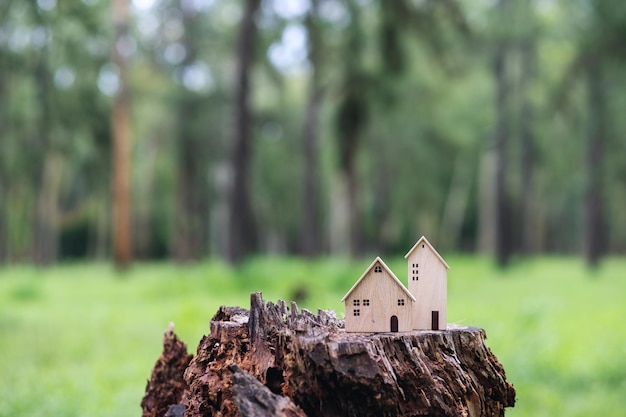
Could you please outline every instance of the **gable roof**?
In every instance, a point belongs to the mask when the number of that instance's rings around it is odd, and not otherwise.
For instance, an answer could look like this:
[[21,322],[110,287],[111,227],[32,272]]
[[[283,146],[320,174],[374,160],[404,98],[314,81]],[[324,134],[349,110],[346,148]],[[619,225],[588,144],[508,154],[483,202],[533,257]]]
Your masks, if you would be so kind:
[[443,264],[446,268],[446,269],[450,269],[450,267],[449,266],[441,256],[424,236],[423,235],[407,253],[404,258],[408,258],[411,253],[417,248],[419,244],[426,244],[437,257]]
[[361,282],[366,276],[371,269],[378,263],[386,270],[395,282],[407,295],[411,300],[416,301],[415,297],[414,297],[402,283],[389,268],[383,261],[380,257],[376,257],[375,259],[364,272],[362,275],[355,283],[341,300],[342,302],[346,300],[349,295],[358,287]]

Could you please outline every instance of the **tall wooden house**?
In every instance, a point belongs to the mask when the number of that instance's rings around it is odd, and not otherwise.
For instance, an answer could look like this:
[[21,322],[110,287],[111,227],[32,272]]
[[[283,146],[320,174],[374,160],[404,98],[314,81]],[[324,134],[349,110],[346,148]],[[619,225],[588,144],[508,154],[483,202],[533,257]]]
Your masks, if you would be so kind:
[[445,330],[447,321],[446,309],[447,305],[447,272],[449,266],[423,235],[405,256],[408,267],[408,289],[416,298],[413,317],[413,329],[420,330],[426,329],[439,330]]
[[405,257],[408,268],[408,290],[400,281],[379,256],[375,259],[342,299],[345,304],[345,329],[349,332],[392,332],[416,330],[445,330],[447,321],[446,313],[447,297],[447,275],[448,265],[423,235],[408,252]]

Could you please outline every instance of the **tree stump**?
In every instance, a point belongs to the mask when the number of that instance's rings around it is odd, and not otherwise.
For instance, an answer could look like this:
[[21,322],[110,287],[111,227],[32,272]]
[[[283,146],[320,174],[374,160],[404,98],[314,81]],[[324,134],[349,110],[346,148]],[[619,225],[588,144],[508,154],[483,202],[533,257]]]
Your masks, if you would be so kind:
[[[485,344],[485,333],[482,329],[450,325],[446,331],[417,331],[401,333],[346,333],[343,329],[343,321],[336,318],[334,312],[321,310],[315,315],[306,310],[299,311],[295,303],[288,309],[284,302],[264,302],[260,293],[253,293],[250,310],[234,307],[221,307],[211,321],[211,333],[200,341],[196,354],[184,372],[185,390],[175,402],[167,395],[169,403],[159,405],[160,410],[170,409],[170,416],[183,410],[186,417],[213,416],[310,416],[503,416],[505,407],[513,407],[515,400],[515,389],[506,379],[503,367]],[[171,393],[171,387],[163,381],[163,390]],[[155,404],[144,397],[143,403]],[[148,386],[154,388],[155,384],[151,380]],[[181,361],[171,360],[176,365]]]

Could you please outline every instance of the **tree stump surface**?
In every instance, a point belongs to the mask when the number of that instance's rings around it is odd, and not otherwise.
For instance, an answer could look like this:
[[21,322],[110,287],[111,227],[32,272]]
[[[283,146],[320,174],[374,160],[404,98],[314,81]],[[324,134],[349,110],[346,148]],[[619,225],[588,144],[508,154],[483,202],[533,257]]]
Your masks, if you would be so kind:
[[[146,403],[155,408],[156,398],[162,398],[164,402],[157,405],[159,410],[173,416],[196,417],[203,416],[283,416],[287,417],[342,416],[504,416],[505,407],[512,407],[515,402],[515,389],[506,380],[504,369],[485,343],[486,335],[482,329],[450,325],[446,331],[418,331],[399,333],[345,333],[342,320],[337,319],[333,311],[319,310],[317,316],[306,310],[300,311],[293,301],[289,309],[282,300],[275,304],[263,301],[260,292],[251,295],[251,309],[221,306],[211,321],[211,332],[200,341],[196,354],[183,372],[180,366],[181,361],[170,358],[173,367],[170,377],[155,381],[155,375],[163,375],[162,360],[157,361],[142,404],[145,417],[166,414],[146,414]],[[172,392],[179,382],[172,374],[184,377],[184,390],[177,390],[177,399],[166,395],[158,396],[159,386],[166,393]],[[187,353],[178,350],[181,359]]]

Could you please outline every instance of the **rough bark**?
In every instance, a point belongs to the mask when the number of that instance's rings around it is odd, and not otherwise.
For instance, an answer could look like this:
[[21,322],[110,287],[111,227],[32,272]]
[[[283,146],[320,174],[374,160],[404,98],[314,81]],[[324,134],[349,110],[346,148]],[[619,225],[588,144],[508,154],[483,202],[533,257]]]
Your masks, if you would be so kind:
[[147,384],[145,394],[141,402],[142,411],[142,417],[158,417],[166,415],[171,406],[179,403],[187,386],[182,375],[193,357],[187,353],[187,347],[174,333],[171,325],[165,333],[163,339],[163,352],[155,364],[151,377]]
[[231,152],[231,163],[233,179],[229,199],[229,240],[227,256],[230,262],[237,263],[256,248],[257,242],[256,225],[254,219],[250,191],[250,169],[252,154],[252,114],[249,101],[250,89],[250,71],[253,63],[254,47],[257,32],[254,17],[259,6],[260,0],[246,0],[243,17],[241,23],[237,51],[237,62],[234,113],[235,111],[233,140]]
[[[180,404],[186,408],[185,416],[295,415],[322,416],[503,416],[505,407],[514,406],[515,390],[506,380],[504,369],[486,345],[484,331],[476,328],[452,326],[447,331],[423,331],[371,334],[347,333],[343,330],[343,320],[338,320],[332,311],[320,311],[315,315],[305,310],[299,311],[294,302],[289,310],[283,301],[266,303],[258,292],[251,295],[251,310],[234,307],[221,307],[211,321],[211,333],[201,340],[195,356],[184,373],[188,387]],[[274,395],[261,388],[240,371],[253,376]],[[252,406],[266,410],[282,410],[257,415]]]
[[240,413],[244,417],[264,417],[268,416],[287,417],[306,417],[306,414],[287,397],[272,393],[268,387],[264,385],[251,375],[241,370],[238,366],[233,364],[230,368],[233,372],[232,376],[234,400]]
[[115,26],[115,40],[112,50],[112,61],[119,69],[119,87],[114,99],[112,114],[113,157],[113,252],[116,265],[121,268],[128,267],[132,260],[131,210],[131,196],[130,163],[131,156],[130,147],[130,93],[128,84],[127,63],[127,38],[130,34],[129,29],[129,0],[113,0],[113,19]]
[[603,173],[604,147],[606,132],[606,101],[604,86],[602,64],[597,57],[591,57],[587,69],[588,102],[589,110],[589,128],[586,147],[586,157],[587,181],[585,195],[584,248],[585,257],[589,266],[596,267],[600,260],[604,247],[604,224]]

